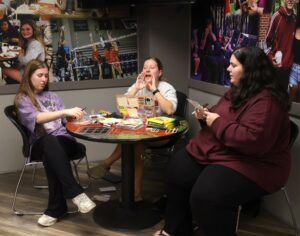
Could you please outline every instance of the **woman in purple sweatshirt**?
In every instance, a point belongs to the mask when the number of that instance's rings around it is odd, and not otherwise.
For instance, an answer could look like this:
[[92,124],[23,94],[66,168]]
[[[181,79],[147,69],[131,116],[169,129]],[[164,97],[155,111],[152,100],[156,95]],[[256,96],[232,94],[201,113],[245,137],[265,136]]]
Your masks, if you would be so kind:
[[232,87],[219,101],[216,105],[209,109],[196,110],[196,116],[200,121],[202,128],[195,138],[191,139],[188,145],[177,153],[171,160],[168,166],[166,184],[168,200],[166,211],[164,228],[154,235],[181,235],[187,236],[192,234],[192,218],[196,221],[205,236],[234,236],[238,206],[245,203],[278,190],[286,183],[290,170],[290,156],[288,145],[290,132],[288,111],[289,107],[288,93],[279,86],[273,66],[271,62],[262,50],[256,47],[239,48],[232,54],[228,70]]
[[15,102],[18,118],[20,122],[27,130],[30,136],[31,154],[31,160],[38,160],[42,158],[43,163],[48,182],[49,197],[48,198],[48,205],[43,215],[39,217],[38,224],[46,227],[54,225],[58,220],[66,215],[68,207],[67,204],[67,199],[72,199],[72,201],[78,208],[79,212],[86,213],[90,211],[97,205],[83,192],[83,188],[79,185],[73,175],[70,161],[79,150],[75,138],[69,135],[64,125],[67,117],[72,118],[79,119],[83,116],[83,112],[81,108],[77,107],[66,109],[61,99],[56,93],[49,91],[49,72],[46,64],[38,60],[30,60],[25,68],[23,78],[15,98]]

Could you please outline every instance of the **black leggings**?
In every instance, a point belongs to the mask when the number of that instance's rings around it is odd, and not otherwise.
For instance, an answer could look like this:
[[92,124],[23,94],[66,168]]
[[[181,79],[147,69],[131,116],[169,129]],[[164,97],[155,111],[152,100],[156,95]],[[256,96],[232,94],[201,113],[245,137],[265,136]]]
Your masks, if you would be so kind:
[[77,146],[77,142],[65,136],[60,136],[46,135],[35,142],[32,148],[31,156],[33,160],[40,160],[42,159],[46,174],[48,182],[49,195],[48,202],[48,207],[44,214],[54,217],[58,217],[64,214],[67,210],[67,206],[66,199],[73,198],[79,194],[83,192],[82,187],[78,184],[73,175],[71,166],[70,161],[74,155],[78,152]]
[[182,148],[170,161],[168,165],[166,181],[167,203],[165,225],[164,230],[173,236],[188,236],[192,234],[192,220],[195,220],[200,229],[205,236],[236,236],[235,231],[237,216],[237,210],[239,205],[268,194],[262,188],[241,174],[229,168],[219,165],[201,165]]

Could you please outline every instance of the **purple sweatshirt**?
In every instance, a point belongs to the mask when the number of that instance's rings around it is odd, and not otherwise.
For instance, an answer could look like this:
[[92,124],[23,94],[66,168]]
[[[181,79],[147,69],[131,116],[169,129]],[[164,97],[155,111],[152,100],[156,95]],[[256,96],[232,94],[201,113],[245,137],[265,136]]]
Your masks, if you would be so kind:
[[[71,135],[68,134],[64,125],[66,121],[65,119],[59,119],[49,122],[42,124],[36,124],[36,117],[40,111],[32,104],[30,100],[27,96],[23,96],[20,100],[18,106],[18,117],[21,123],[27,128],[30,133],[30,142],[31,144],[41,137],[47,134],[51,134],[56,136],[60,135],[64,135],[74,139]],[[55,111],[64,109],[64,105],[59,96],[55,93],[48,91],[44,91],[36,95],[36,98],[41,108],[41,112],[48,112]]]
[[251,99],[237,111],[229,111],[230,101],[226,100],[223,96],[216,105],[210,111],[217,113],[221,116],[215,120],[210,128],[205,125],[195,138],[191,139],[187,146],[187,150],[199,163],[207,165],[212,164],[222,165],[231,168],[247,177],[268,192],[274,192],[280,189],[287,181],[290,171],[291,158],[288,146],[290,131],[289,115],[287,111],[282,110],[278,102],[273,99],[267,91],[262,91]]

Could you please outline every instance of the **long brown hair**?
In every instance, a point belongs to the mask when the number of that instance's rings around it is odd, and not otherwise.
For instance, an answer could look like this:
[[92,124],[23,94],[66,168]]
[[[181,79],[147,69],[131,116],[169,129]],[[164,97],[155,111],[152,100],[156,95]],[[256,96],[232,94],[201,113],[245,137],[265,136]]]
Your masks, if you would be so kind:
[[33,32],[32,39],[36,39],[37,40],[44,46],[44,45],[41,34],[40,30],[37,26],[35,22],[36,21],[34,21],[30,19],[26,19],[21,22],[21,23],[20,29],[19,46],[24,49],[26,55],[26,51],[28,46],[28,40],[23,38],[21,31],[22,26],[26,24],[27,24],[32,28]]
[[[15,97],[15,101],[14,102],[17,108],[21,97],[26,96],[29,98],[33,105],[39,109],[40,109],[39,105],[35,97],[34,87],[32,83],[31,78],[35,71],[39,69],[48,68],[47,64],[44,62],[34,59],[27,63],[27,64],[24,71],[23,78],[20,84],[19,88]],[[48,81],[43,91],[48,91],[49,89],[49,79]]]

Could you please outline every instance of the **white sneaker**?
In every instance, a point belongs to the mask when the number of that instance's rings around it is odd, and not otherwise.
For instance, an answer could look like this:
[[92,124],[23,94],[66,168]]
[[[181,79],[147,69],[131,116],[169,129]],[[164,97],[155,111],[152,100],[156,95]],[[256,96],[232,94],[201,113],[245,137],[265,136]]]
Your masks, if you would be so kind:
[[38,220],[38,222],[37,222],[39,225],[46,226],[46,227],[54,225],[57,221],[59,219],[46,215],[47,214],[43,214]]
[[78,210],[82,213],[87,213],[93,209],[96,205],[85,193],[81,193],[72,199],[72,201],[76,206],[77,204]]

